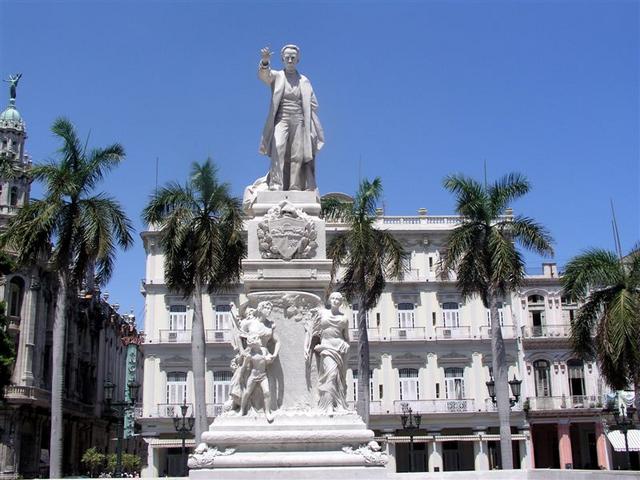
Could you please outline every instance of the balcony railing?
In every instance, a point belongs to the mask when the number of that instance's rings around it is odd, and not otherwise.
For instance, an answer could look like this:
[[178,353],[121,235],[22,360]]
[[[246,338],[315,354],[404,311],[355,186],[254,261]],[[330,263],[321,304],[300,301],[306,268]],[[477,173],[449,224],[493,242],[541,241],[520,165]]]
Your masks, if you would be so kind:
[[437,413],[464,413],[475,412],[475,399],[432,399],[430,400],[398,400],[394,401],[394,411],[398,414],[402,413],[403,409],[403,404],[407,404],[416,413],[422,414]]
[[[401,272],[397,279],[398,281],[413,282],[421,281],[425,280],[424,275],[421,278],[419,269],[409,269]],[[392,281],[396,279],[390,279]]]
[[[375,341],[380,340],[381,336],[379,330],[376,328],[368,328],[367,331],[369,341]],[[359,329],[349,329],[350,340],[353,342],[359,339]]]
[[[163,329],[159,331],[159,343],[190,343],[192,339],[191,330],[169,330]],[[230,341],[230,330],[215,329],[217,330],[206,330],[205,333],[206,343],[225,343]]]
[[159,332],[159,343],[191,343],[191,330],[170,330],[161,329]]
[[225,343],[230,341],[230,330],[216,329],[218,330],[206,330],[206,343]]
[[[516,337],[516,326],[512,325],[503,325],[501,328],[503,338],[508,339],[512,339]],[[479,334],[480,338],[485,339],[491,339],[491,327],[485,325],[479,327]]]
[[526,338],[565,338],[569,336],[571,332],[570,324],[555,324],[553,325],[529,326],[523,326],[523,336]]
[[584,395],[577,396],[560,396],[538,397],[528,397],[528,406],[530,410],[535,411],[573,409],[598,408],[602,408],[602,403],[600,397],[596,395],[584,396]]
[[36,387],[30,386],[10,385],[5,387],[5,398],[8,400],[20,400],[39,401],[49,403],[51,398],[50,392]]
[[206,406],[206,411],[207,417],[211,418],[214,417],[218,416],[222,414],[224,410],[224,404],[215,403],[207,403]]
[[[389,412],[383,409],[382,402],[380,401],[370,401],[369,406],[370,404],[370,414],[375,415],[385,414]],[[347,402],[350,409],[356,409],[356,401],[350,401],[348,402]]]
[[446,327],[441,326],[435,327],[436,335],[436,339],[440,340],[445,339],[467,339],[471,338],[471,332],[470,327],[466,326],[450,327]]
[[[182,403],[178,403],[172,404],[165,403],[163,404],[156,404],[156,410],[155,415],[151,415],[151,416],[163,418],[172,418],[177,416],[181,416],[181,409]],[[187,407],[188,407],[186,416],[190,416],[194,414],[193,405],[192,403],[187,403]]]
[[393,340],[424,340],[426,337],[426,331],[424,327],[412,327],[400,328],[396,327],[390,329],[390,338]]

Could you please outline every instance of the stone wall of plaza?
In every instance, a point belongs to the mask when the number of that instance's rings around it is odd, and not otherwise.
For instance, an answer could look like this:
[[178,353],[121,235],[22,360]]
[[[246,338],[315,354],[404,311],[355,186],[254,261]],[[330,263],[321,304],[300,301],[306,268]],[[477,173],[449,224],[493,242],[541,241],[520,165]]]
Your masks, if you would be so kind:
[[[422,415],[422,428],[414,442],[414,463],[420,471],[484,470],[499,467],[498,418],[484,382],[490,379],[491,354],[488,312],[479,299],[463,300],[452,277],[442,277],[437,270],[446,237],[459,220],[456,216],[430,216],[421,211],[418,216],[394,217],[379,215],[378,226],[393,231],[411,254],[401,279],[391,279],[379,303],[368,315],[372,373],[370,382],[371,426],[392,455],[391,468],[400,472],[409,470],[409,439],[398,431],[403,403]],[[609,452],[598,414],[605,389],[595,364],[574,360],[568,341],[570,319],[577,307],[562,297],[556,265],[546,263],[540,272],[528,276],[522,289],[501,300],[500,310],[509,364],[509,377],[523,380],[521,396],[511,415],[515,464],[522,467],[589,468],[609,467]],[[181,472],[179,444],[171,420],[184,400],[191,407],[193,396],[192,374],[190,370],[191,306],[188,301],[167,291],[163,281],[163,257],[154,231],[141,234],[147,255],[142,291],[146,298],[144,399],[138,410],[143,435],[149,446],[148,466],[142,473],[147,476],[173,475]],[[245,302],[242,285],[233,291],[204,298],[204,316],[207,344],[207,410],[211,419],[220,413],[228,394],[233,353],[229,341],[229,302]],[[355,315],[358,305],[344,306],[353,314],[351,362],[347,376],[350,400],[355,401],[357,372]],[[340,224],[327,224],[327,240],[346,227]]]

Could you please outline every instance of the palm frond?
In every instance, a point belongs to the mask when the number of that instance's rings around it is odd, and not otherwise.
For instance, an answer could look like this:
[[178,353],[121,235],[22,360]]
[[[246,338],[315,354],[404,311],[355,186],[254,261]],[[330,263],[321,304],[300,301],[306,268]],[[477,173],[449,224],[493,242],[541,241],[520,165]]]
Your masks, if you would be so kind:
[[553,239],[548,231],[540,224],[528,217],[519,215],[512,220],[501,224],[502,226],[506,226],[514,241],[528,250],[532,251],[542,256],[553,256],[553,246],[552,248]]
[[84,160],[79,172],[82,177],[82,190],[86,193],[90,193],[104,177],[106,173],[110,171],[120,163],[125,158],[125,151],[122,145],[116,143],[104,148],[98,148],[91,150],[89,156]]
[[584,299],[588,294],[590,289],[600,287],[616,285],[623,282],[624,275],[618,257],[612,252],[601,249],[591,249],[575,257],[566,264],[562,281],[564,294],[569,296],[579,301]]
[[460,175],[450,175],[444,178],[443,184],[444,188],[456,195],[456,211],[464,217],[474,220],[486,221],[490,220],[487,205],[487,195],[481,184],[473,179]]
[[487,192],[489,198],[490,210],[491,216],[495,218],[503,213],[504,209],[508,207],[511,202],[525,195],[529,192],[531,185],[524,175],[514,172],[504,176],[492,185],[488,187]]

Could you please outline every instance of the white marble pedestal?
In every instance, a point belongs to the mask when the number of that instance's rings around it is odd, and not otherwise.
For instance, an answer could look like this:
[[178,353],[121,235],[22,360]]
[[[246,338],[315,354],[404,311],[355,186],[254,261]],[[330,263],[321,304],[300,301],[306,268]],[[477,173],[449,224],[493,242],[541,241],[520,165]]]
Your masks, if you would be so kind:
[[367,429],[358,415],[354,412],[330,415],[320,412],[280,411],[276,412],[273,423],[268,423],[263,415],[238,416],[234,415],[217,417],[208,432],[203,433],[202,440],[210,447],[190,457],[190,478],[195,479],[315,479],[331,480],[338,479],[386,479],[386,454],[370,448],[369,444],[373,439],[373,432]]
[[274,337],[279,340],[279,355],[267,369],[273,422],[269,423],[262,411],[244,416],[232,411],[215,418],[208,431],[202,434],[198,448],[189,458],[190,478],[194,480],[209,479],[236,479],[283,480],[293,479],[358,480],[386,478],[387,456],[373,440],[374,435],[355,411],[331,413],[318,410],[317,367],[305,361],[305,339],[313,309],[323,309],[330,282],[331,260],[326,258],[325,220],[319,218],[320,206],[316,192],[259,192],[247,212],[248,256],[243,262],[243,284],[249,306],[254,308],[261,302],[269,302],[272,308],[269,318]]

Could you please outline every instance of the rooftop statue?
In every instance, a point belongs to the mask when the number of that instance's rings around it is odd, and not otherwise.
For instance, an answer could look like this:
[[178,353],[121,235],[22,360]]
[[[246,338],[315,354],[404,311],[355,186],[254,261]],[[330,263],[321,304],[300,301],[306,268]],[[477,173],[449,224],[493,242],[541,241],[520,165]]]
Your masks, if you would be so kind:
[[271,89],[271,101],[260,144],[259,153],[270,156],[271,164],[268,175],[258,180],[254,186],[259,188],[257,184],[264,181],[269,190],[303,190],[316,191],[315,166],[315,156],[324,144],[324,134],[316,113],[318,105],[313,89],[309,80],[298,72],[296,68],[300,58],[300,49],[295,45],[289,44],[281,48],[281,58],[285,70],[272,70],[270,62],[272,53],[268,46],[262,49],[258,72],[258,77]]
[[9,79],[2,80],[10,84],[10,101],[11,101],[15,102],[16,96],[17,88],[19,81],[23,74],[19,73],[14,75],[9,75]]

